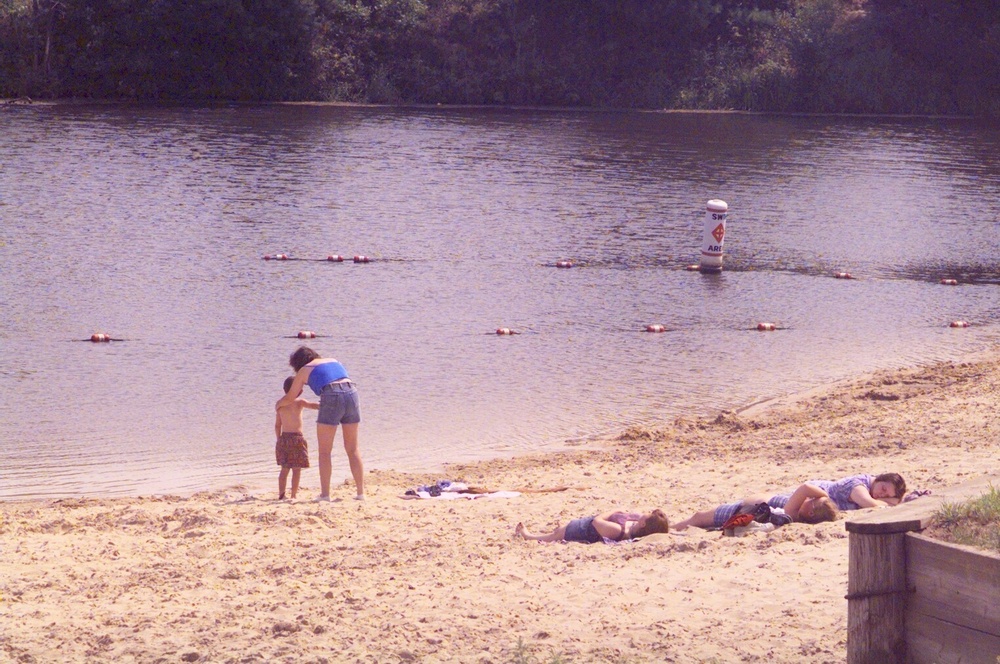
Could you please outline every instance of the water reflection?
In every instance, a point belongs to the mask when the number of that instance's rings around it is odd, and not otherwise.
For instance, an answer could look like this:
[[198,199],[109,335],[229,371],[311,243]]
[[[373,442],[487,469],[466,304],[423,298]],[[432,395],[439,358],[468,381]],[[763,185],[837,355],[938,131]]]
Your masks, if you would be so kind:
[[[439,463],[547,448],[690,412],[704,413],[881,367],[953,357],[997,338],[999,131],[970,121],[506,110],[396,109],[303,105],[204,108],[91,106],[20,107],[0,112],[0,212],[5,279],[0,284],[0,389],[10,397],[0,405],[0,496],[181,492],[233,483],[272,485],[272,413],[298,329],[320,332],[314,347],[343,361],[359,382],[364,403],[363,447],[369,467],[427,468]],[[731,203],[724,274],[712,277],[682,269],[696,260],[705,200],[718,197]],[[129,339],[120,345],[71,342],[97,330]],[[333,253],[374,256],[372,264],[327,263]],[[26,428],[20,402],[46,404]],[[309,261],[262,261],[261,256],[280,252]],[[778,323],[780,333],[756,333],[760,321]],[[491,334],[499,326],[525,332],[512,338]],[[975,322],[965,331],[946,327],[955,318]],[[670,333],[645,334],[649,323],[665,324]],[[961,281],[957,288],[939,285],[944,275]],[[552,267],[564,258],[575,261],[572,270]],[[856,280],[832,278],[848,270]]]

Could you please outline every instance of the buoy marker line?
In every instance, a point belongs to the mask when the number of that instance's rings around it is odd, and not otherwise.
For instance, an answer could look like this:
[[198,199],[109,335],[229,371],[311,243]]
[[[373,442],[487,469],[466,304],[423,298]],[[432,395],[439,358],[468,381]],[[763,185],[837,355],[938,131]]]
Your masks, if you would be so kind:
[[76,339],[72,341],[96,343],[122,342],[127,340],[123,338],[115,338],[108,334],[104,333],[93,333],[89,338],[83,339]]
[[[338,254],[332,254],[328,255],[324,258],[303,258],[290,256],[287,254],[280,253],[278,254],[266,254],[261,258],[266,261],[288,261],[311,262],[329,262],[338,263],[345,262],[345,256]],[[364,255],[353,255],[353,263],[373,263],[375,259]]]

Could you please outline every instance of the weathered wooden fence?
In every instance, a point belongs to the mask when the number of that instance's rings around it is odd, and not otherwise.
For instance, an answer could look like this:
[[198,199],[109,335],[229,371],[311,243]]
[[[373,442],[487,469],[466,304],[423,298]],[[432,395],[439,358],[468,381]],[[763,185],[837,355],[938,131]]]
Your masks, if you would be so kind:
[[933,515],[944,502],[961,502],[980,496],[992,486],[1000,487],[1000,476],[983,477],[888,510],[866,513],[846,522],[849,539],[848,617],[848,664],[1000,664],[1000,556],[971,548],[940,542],[918,534],[932,522]]

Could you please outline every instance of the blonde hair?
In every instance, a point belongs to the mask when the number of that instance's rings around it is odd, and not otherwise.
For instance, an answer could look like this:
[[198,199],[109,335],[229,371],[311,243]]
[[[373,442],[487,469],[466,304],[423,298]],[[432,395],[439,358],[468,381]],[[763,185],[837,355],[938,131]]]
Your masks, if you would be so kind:
[[828,497],[824,497],[815,500],[812,513],[810,517],[801,516],[799,520],[804,523],[815,524],[827,521],[836,521],[839,517],[839,509],[833,500]]

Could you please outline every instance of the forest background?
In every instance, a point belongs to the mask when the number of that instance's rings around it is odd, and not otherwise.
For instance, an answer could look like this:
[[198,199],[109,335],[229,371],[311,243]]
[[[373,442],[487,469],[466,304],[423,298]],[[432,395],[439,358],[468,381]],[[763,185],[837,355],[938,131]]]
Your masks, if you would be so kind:
[[404,104],[467,104],[660,109],[731,109],[755,111],[973,115],[1000,118],[1000,0],[0,0],[0,97],[47,99],[77,98],[150,101],[334,101]]

